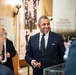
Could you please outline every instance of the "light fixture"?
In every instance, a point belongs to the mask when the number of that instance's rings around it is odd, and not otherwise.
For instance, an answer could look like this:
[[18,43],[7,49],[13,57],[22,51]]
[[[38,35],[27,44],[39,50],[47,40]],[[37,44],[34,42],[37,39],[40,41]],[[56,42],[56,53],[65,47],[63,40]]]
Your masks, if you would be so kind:
[[13,17],[17,16],[18,13],[20,8],[21,8],[22,2],[22,0],[5,0],[5,4],[9,4],[14,7],[15,7],[15,10],[17,11],[13,11],[13,15],[12,13]]
[[21,7],[21,5],[17,4],[19,5],[17,5],[14,7],[18,10],[15,12],[14,10],[13,14],[13,18],[14,17],[18,14],[19,10]]

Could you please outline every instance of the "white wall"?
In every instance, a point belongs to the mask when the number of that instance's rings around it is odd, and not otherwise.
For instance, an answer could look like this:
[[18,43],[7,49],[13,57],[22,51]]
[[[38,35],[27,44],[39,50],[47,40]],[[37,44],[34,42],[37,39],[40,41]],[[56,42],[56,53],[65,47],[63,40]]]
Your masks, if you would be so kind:
[[75,31],[75,0],[53,0],[53,16],[54,26],[54,30],[57,31],[61,32],[65,32],[68,31],[66,32]]

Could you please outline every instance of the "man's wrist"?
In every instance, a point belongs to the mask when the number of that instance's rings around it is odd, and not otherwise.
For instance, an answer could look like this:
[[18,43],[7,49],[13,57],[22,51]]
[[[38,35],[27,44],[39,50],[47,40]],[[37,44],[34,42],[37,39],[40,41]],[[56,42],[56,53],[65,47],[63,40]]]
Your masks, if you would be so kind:
[[35,69],[34,61],[36,60],[32,60],[31,63],[31,64]]

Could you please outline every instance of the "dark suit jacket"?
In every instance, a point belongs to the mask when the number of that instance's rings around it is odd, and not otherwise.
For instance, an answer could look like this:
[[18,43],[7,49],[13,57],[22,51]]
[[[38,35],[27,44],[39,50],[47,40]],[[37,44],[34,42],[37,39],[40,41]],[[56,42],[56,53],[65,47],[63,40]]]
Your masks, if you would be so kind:
[[9,52],[11,56],[9,57],[11,58],[7,58],[7,62],[3,65],[9,66],[8,67],[14,72],[12,59],[16,54],[16,51],[14,47],[13,42],[8,39],[6,39],[6,52]]
[[35,59],[39,62],[41,62],[41,68],[33,68],[33,75],[43,75],[43,69],[47,67],[62,63],[64,62],[63,57],[65,49],[64,44],[64,42],[61,36],[58,34],[51,32],[50,31],[49,35],[47,47],[45,53],[43,57],[39,49],[39,38],[40,34],[39,33],[33,36],[31,36],[28,44],[26,54],[25,59],[32,67],[31,62],[34,58]]
[[66,61],[65,70],[65,74],[63,75],[76,75],[76,40],[74,40],[71,45],[70,49],[69,50],[68,60]]
[[14,74],[9,68],[4,65],[0,64],[0,75],[14,75]]

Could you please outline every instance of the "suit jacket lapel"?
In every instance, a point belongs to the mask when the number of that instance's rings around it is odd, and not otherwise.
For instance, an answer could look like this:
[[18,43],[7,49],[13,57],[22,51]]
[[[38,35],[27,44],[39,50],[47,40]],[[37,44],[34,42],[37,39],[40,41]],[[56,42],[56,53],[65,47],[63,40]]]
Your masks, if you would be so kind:
[[[50,30],[49,35],[47,46],[44,56],[45,56],[45,55],[49,49],[48,49],[51,44],[52,44],[54,37],[53,38],[53,34]],[[37,43],[37,51],[38,49],[41,55],[41,53],[39,49],[39,38],[40,34],[38,33],[36,41]]]
[[38,39],[35,40],[37,44],[37,49],[41,57],[42,55],[42,54],[39,47],[39,40],[40,34],[39,32],[36,38]]
[[54,37],[53,38],[53,33],[51,32],[50,31],[49,35],[47,47],[47,49],[49,45],[52,44]]
[[49,45],[50,47],[52,43],[54,38],[53,35],[53,34],[50,30],[49,35],[47,46],[45,53],[46,54],[47,53],[49,49],[48,50],[49,47]]
[[37,48],[39,51],[39,38],[40,34],[38,32],[37,39],[35,40],[37,44]]

